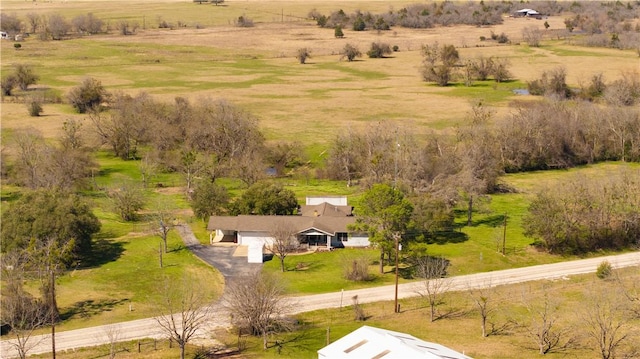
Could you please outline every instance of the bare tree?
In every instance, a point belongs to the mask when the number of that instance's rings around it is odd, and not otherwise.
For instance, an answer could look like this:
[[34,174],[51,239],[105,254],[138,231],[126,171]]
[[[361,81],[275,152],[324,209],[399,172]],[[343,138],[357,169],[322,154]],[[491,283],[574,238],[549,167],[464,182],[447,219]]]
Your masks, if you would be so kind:
[[17,157],[16,170],[18,174],[19,181],[31,188],[38,188],[40,181],[42,168],[44,165],[45,152],[47,147],[44,142],[42,135],[38,130],[29,127],[28,129],[17,131],[14,136],[14,140],[17,151]]
[[527,26],[529,27],[525,27],[522,31],[523,40],[529,44],[529,46],[535,47],[539,47],[540,45],[540,41],[542,40],[543,32],[536,26]]
[[109,353],[108,355],[109,359],[115,358],[118,351],[117,347],[117,343],[122,340],[121,335],[122,337],[122,331],[119,325],[115,324],[110,324],[105,327],[102,332],[102,335],[98,335],[95,339],[99,341],[108,343],[109,349]]
[[523,324],[526,328],[528,335],[535,343],[538,349],[539,354],[543,355],[552,352],[565,350],[574,347],[576,344],[577,336],[572,334],[575,328],[561,326],[558,322],[560,318],[559,305],[545,289],[541,302],[536,302],[529,298],[523,298],[528,315],[527,323]]
[[168,337],[179,345],[180,349],[180,358],[185,359],[185,346],[203,330],[211,309],[210,300],[202,290],[202,287],[198,284],[198,279],[185,277],[181,281],[177,282],[166,279],[162,288],[161,301],[157,307],[159,314],[154,318],[162,330]]
[[632,325],[630,317],[626,315],[626,307],[624,301],[620,300],[621,296],[617,293],[613,293],[605,288],[595,293],[588,293],[583,313],[581,315],[584,326],[585,333],[592,345],[592,349],[598,353],[598,357],[605,359],[613,359],[621,356],[630,357],[638,353],[638,348],[634,348],[634,343],[637,343],[638,328]]
[[423,278],[421,282],[417,284],[416,290],[419,295],[427,300],[430,308],[430,321],[432,322],[439,318],[437,308],[443,301],[444,296],[451,286],[451,278],[446,277],[449,261],[440,257],[427,257],[421,257],[416,259],[417,263],[417,276]]
[[40,340],[35,340],[34,332],[40,328],[48,324],[50,316],[45,305],[40,301],[32,297],[29,293],[25,291],[22,284],[24,279],[23,277],[26,252],[20,252],[14,251],[1,255],[2,263],[1,263],[3,283],[3,290],[1,306],[2,323],[8,325],[10,329],[8,344],[15,349],[19,357],[22,359],[27,357],[29,351],[40,343],[44,338],[44,336],[39,336]]
[[155,210],[153,216],[153,221],[152,225],[154,233],[160,237],[163,243],[163,249],[166,254],[168,251],[168,247],[167,240],[169,232],[174,228],[173,219],[174,221],[174,214],[172,208],[167,200],[162,199],[157,202],[155,206]]
[[481,318],[481,323],[482,337],[486,337],[490,334],[487,331],[487,321],[490,315],[498,309],[495,296],[495,288],[491,284],[491,280],[478,286],[472,287],[469,283],[467,286],[467,292],[476,307]]
[[286,317],[292,311],[292,304],[285,296],[285,290],[282,280],[274,275],[257,270],[230,283],[223,299],[225,307],[229,310],[233,323],[242,330],[248,330],[254,335],[261,336],[263,340],[263,348],[267,350],[269,335],[292,329],[292,322]]
[[297,234],[298,234],[298,230],[285,220],[283,219],[275,221],[269,235],[274,239],[266,245],[267,250],[274,254],[280,261],[281,272],[285,272],[285,264],[284,262],[287,255],[295,251],[299,248],[300,244]]

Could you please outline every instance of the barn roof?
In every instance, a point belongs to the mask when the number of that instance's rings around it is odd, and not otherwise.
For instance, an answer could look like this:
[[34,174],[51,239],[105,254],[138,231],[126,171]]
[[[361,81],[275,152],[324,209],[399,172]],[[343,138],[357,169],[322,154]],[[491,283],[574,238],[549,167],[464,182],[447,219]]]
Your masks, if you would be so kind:
[[323,348],[318,351],[318,359],[345,359],[354,358],[361,359],[365,358],[400,359],[412,358],[415,359],[471,359],[470,357],[439,344],[425,341],[408,334],[367,326],[363,326]]

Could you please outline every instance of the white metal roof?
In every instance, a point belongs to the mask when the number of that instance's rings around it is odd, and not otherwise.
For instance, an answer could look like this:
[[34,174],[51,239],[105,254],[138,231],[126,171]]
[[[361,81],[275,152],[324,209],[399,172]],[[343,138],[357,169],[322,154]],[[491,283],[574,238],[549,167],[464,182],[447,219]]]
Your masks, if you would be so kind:
[[348,359],[352,358],[363,359],[405,359],[409,358],[422,359],[472,359],[470,357],[439,344],[425,341],[408,334],[367,326],[362,327],[341,338],[333,343],[319,350],[318,355],[318,359]]

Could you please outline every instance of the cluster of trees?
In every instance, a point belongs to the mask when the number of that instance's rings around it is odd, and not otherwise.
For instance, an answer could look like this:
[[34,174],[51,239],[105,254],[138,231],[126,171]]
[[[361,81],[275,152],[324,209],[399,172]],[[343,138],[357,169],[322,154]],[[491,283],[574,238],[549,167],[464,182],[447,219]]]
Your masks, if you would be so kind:
[[6,14],[2,13],[2,30],[13,35],[24,33],[39,34],[40,39],[45,40],[49,39],[56,40],[60,40],[67,37],[72,33],[79,35],[96,34],[105,32],[107,27],[104,21],[96,17],[91,13],[78,15],[69,21],[65,17],[58,13],[53,13],[46,15],[42,15],[35,13],[28,13],[24,22],[14,14]]
[[[92,257],[92,236],[100,230],[101,224],[87,203],[79,196],[69,192],[42,189],[25,193],[11,205],[11,209],[2,211],[2,224],[0,241],[3,281],[3,295],[1,317],[3,325],[7,325],[16,339],[16,348],[23,357],[30,348],[29,338],[35,330],[46,325],[54,325],[59,319],[59,312],[56,299],[56,278],[67,269]],[[39,284],[40,296],[36,297],[23,286],[28,279]]]
[[531,81],[527,83],[528,91],[533,95],[542,95],[561,100],[573,98],[577,98],[594,102],[601,102],[613,106],[632,106],[640,102],[640,78],[637,72],[624,73],[622,77],[608,84],[602,74],[595,74],[585,83],[583,83],[579,89],[573,89],[568,86],[566,82],[566,70],[563,66],[549,70],[544,71],[540,78]]
[[2,96],[11,96],[14,89],[16,87],[23,91],[27,90],[29,86],[36,84],[39,79],[39,77],[30,65],[24,64],[15,64],[13,73],[6,74],[1,78],[0,87],[2,90]]
[[16,130],[13,136],[13,141],[9,146],[15,154],[15,160],[3,163],[3,173],[12,183],[32,189],[41,188],[59,190],[70,190],[86,188],[88,178],[98,167],[92,157],[90,149],[84,145],[83,141],[79,134],[82,126],[78,121],[70,120],[64,123],[63,132],[57,143],[47,141],[37,129],[31,128]]
[[452,81],[457,78],[462,79],[466,86],[471,86],[474,80],[484,81],[490,78],[497,82],[501,82],[511,79],[511,74],[508,68],[510,64],[507,59],[496,58],[492,57],[486,58],[482,56],[475,58],[462,61],[457,50],[453,45],[447,44],[439,45],[437,42],[433,44],[422,45],[422,51],[423,61],[421,73],[423,79],[427,82],[433,82],[440,86],[446,86]]
[[640,24],[634,23],[634,19],[637,19],[640,14],[640,7],[632,2],[623,3],[619,2],[575,2],[569,5],[569,9],[572,15],[566,18],[564,22],[566,29],[570,32],[575,32],[579,31],[590,35],[581,40],[582,43],[589,46],[599,46],[632,49],[638,48],[640,44],[640,39],[637,34],[640,29]]
[[448,26],[460,24],[481,26],[498,24],[502,23],[502,15],[511,11],[513,7],[510,3],[493,3],[488,5],[472,2],[466,3],[449,2],[435,3],[415,4],[394,11],[393,10],[380,14],[375,14],[358,10],[349,15],[342,10],[333,11],[328,15],[322,14],[315,9],[309,12],[308,17],[314,19],[320,27],[334,28],[338,26],[345,28],[349,27],[356,31],[361,31],[369,29],[378,30],[389,30],[391,26],[400,26],[410,28],[429,28],[439,25]]
[[527,235],[541,239],[537,244],[553,253],[568,254],[585,253],[603,249],[618,249],[640,245],[640,195],[640,177],[634,171],[610,176],[606,179],[596,180],[578,179],[550,188],[538,194],[531,204],[529,212],[523,223]]

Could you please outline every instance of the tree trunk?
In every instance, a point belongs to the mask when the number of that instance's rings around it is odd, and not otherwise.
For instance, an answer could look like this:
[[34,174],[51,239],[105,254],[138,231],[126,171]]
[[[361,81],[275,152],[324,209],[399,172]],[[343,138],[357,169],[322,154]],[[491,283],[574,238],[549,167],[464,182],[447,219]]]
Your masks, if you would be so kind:
[[380,257],[380,274],[384,274],[384,259],[385,253],[384,248],[381,248]]
[[180,359],[185,359],[185,344],[180,344]]
[[470,195],[468,204],[467,221],[467,225],[470,226],[471,226],[472,222],[472,218],[473,202],[473,196],[471,196]]
[[280,257],[280,264],[281,270],[284,274],[285,270],[284,257]]

